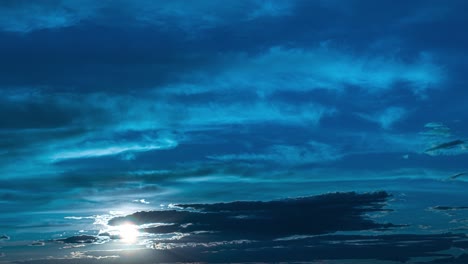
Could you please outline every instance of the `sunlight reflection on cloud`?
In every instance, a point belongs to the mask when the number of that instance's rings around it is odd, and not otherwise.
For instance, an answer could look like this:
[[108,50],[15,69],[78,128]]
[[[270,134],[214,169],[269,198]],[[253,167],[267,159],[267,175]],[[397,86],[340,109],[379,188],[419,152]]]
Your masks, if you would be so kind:
[[122,146],[115,145],[107,147],[100,148],[79,150],[73,151],[67,151],[58,153],[52,156],[52,160],[72,159],[81,158],[98,157],[103,156],[116,155],[121,154],[125,152],[143,152],[152,150],[173,148],[177,146],[177,142],[166,138],[164,144],[156,144],[142,145],[138,144],[132,145],[120,145]]

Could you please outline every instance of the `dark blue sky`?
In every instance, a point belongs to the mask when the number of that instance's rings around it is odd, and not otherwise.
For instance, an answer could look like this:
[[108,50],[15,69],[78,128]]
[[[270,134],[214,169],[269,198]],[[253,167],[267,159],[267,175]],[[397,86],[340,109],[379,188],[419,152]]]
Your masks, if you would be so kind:
[[[69,258],[97,261],[102,248],[68,252],[57,240],[84,234],[93,237],[91,245],[101,244],[108,220],[143,210],[169,210],[173,204],[179,204],[180,215],[186,212],[186,204],[206,204],[248,200],[262,212],[260,201],[290,201],[281,199],[354,191],[347,209],[374,206],[387,216],[366,222],[368,212],[358,211],[359,218],[346,224],[350,228],[313,231],[309,228],[280,232],[274,228],[264,230],[262,236],[233,237],[225,229],[245,231],[261,226],[287,225],[274,209],[266,216],[244,211],[238,215],[212,215],[224,219],[225,226],[211,226],[222,235],[187,239],[201,229],[170,228],[163,233],[188,235],[181,245],[204,244],[222,239],[235,254],[206,257],[195,249],[179,254],[193,254],[192,259],[160,259],[164,261],[219,261],[224,258],[240,261],[273,261],[268,251],[251,257],[245,244],[236,248],[236,241],[262,241],[255,248],[274,248],[286,236],[308,236],[301,246],[317,242],[309,236],[354,231],[363,236],[387,223],[406,226],[385,231],[382,235],[463,233],[468,215],[451,214],[449,218],[438,210],[427,209],[438,205],[461,206],[467,197],[464,175],[448,181],[449,176],[468,171],[468,113],[466,103],[468,96],[467,17],[468,1],[277,0],[119,1],[72,0],[16,1],[3,0],[0,6],[0,261],[40,260],[49,257],[66,262]],[[298,261],[333,258],[326,254],[314,257],[299,250],[295,260],[290,253],[274,255],[277,261]],[[292,225],[302,222],[295,218],[308,217],[306,208],[320,212],[318,205],[307,205],[301,210],[290,210]],[[390,260],[391,250],[379,256],[347,255],[346,248],[339,259],[373,259]],[[273,219],[267,223],[232,223],[225,219],[249,217]],[[150,230],[136,245],[154,247],[157,234]],[[339,226],[349,216],[335,212],[322,218]],[[438,250],[419,252],[412,248],[398,254],[408,258],[429,255]],[[105,243],[107,250],[126,246],[109,238]],[[167,223],[182,226],[196,224],[175,218]],[[452,237],[420,238],[436,244]],[[384,191],[391,196],[382,198],[374,191]],[[156,219],[147,219],[139,224],[152,224]],[[326,237],[334,241],[347,238]],[[144,257],[153,260],[151,251]],[[337,204],[344,194],[337,194]]]

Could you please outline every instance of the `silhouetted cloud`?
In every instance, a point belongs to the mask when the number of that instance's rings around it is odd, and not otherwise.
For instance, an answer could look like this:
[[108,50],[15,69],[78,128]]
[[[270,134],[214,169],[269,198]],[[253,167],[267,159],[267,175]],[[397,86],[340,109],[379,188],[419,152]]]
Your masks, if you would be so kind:
[[67,243],[76,244],[74,243],[81,244],[87,244],[96,242],[99,239],[95,236],[87,235],[81,235],[77,236],[74,236],[63,239],[57,239],[56,241]]
[[[188,244],[178,246],[163,241],[152,249],[138,250],[137,254],[133,251],[127,251],[123,250],[118,252],[100,251],[87,251],[81,252],[81,257],[71,259],[53,259],[37,261],[26,261],[21,263],[72,263],[103,263],[103,260],[97,262],[96,259],[113,256],[118,258],[109,263],[154,263],[155,259],[160,263],[173,262],[195,262],[199,261],[211,263],[223,262],[227,259],[234,262],[273,262],[282,261],[286,262],[305,261],[334,260],[340,261],[349,261],[372,260],[376,262],[381,261],[395,261],[395,263],[407,262],[414,258],[435,258],[434,262],[422,262],[426,263],[452,263],[448,260],[456,261],[454,263],[463,263],[462,260],[466,259],[466,255],[454,256],[448,253],[440,253],[453,247],[466,249],[468,242],[464,234],[439,234],[429,235],[405,234],[397,235],[333,235],[299,238],[287,240],[257,241],[240,240],[231,242],[209,243],[204,242]],[[420,263],[412,261],[409,263]]]
[[396,226],[388,223],[384,224],[376,223],[364,217],[364,214],[371,212],[380,212],[388,210],[383,208],[389,195],[384,192],[363,194],[351,193],[333,193],[319,196],[264,202],[239,202],[208,204],[177,204],[182,210],[172,210],[140,212],[128,216],[114,218],[109,221],[109,225],[116,226],[128,222],[139,225],[155,223],[162,223],[167,225],[145,228],[146,232],[159,234],[176,232],[190,234],[202,231],[208,231],[206,242],[221,240],[226,238],[235,239],[270,239],[296,235],[314,235],[344,231],[378,229],[388,229]]
[[[109,225],[114,226],[131,223],[141,226],[139,232],[162,236],[161,238],[149,237],[145,239],[148,249],[140,249],[136,255],[126,251],[112,252],[96,250],[80,252],[81,256],[72,258],[79,263],[88,263],[101,258],[115,256],[114,263],[151,263],[156,255],[158,262],[221,262],[227,259],[236,262],[306,261],[323,260],[360,260],[364,259],[401,262],[406,262],[414,258],[462,259],[462,255],[454,258],[450,253],[440,253],[453,247],[464,249],[468,248],[468,240],[464,234],[397,234],[379,233],[379,231],[390,231],[402,226],[388,223],[376,223],[365,215],[390,211],[384,207],[390,195],[385,192],[363,193],[333,193],[315,196],[269,201],[245,201],[205,204],[173,204],[174,210],[164,210],[139,212],[123,217],[116,217],[109,220]],[[121,238],[109,233],[102,233],[97,236],[87,235],[75,236],[55,241],[72,244],[96,244]],[[353,234],[330,234],[340,231],[366,231],[373,230],[373,235]],[[53,259],[46,263],[68,263],[69,259]]]
[[31,246],[45,246],[45,242],[43,241],[34,241],[34,242],[29,245]]
[[429,208],[433,210],[444,211],[461,210],[467,210],[468,208],[468,206],[436,206]]

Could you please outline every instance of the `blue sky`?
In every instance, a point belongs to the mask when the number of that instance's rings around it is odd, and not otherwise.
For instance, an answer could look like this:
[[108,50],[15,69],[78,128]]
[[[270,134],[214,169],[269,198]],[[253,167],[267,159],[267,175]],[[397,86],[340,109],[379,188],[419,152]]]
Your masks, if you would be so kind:
[[[248,251],[317,243],[316,236],[326,235],[322,241],[342,241],[343,260],[393,261],[391,248],[380,257],[371,255],[346,256],[348,242],[359,236],[373,245],[368,235],[405,244],[403,233],[441,246],[445,240],[458,241],[465,233],[467,215],[460,206],[466,206],[467,136],[467,46],[465,1],[307,1],[303,0],[173,1],[95,1],[87,0],[6,1],[0,4],[0,262],[33,261],[98,263],[102,259],[131,263],[127,251],[141,251],[145,259],[132,260],[141,263],[173,249],[184,255],[193,255],[191,259],[163,258],[159,261],[218,261],[226,257],[238,261],[271,261],[268,249],[254,257]],[[258,214],[269,203],[289,204],[305,196],[304,208],[290,211],[292,225],[307,215],[308,206],[321,213],[319,205],[307,205],[307,199],[328,203],[327,193],[340,204],[345,197],[357,202],[348,204],[350,210],[362,207],[370,209],[356,213],[360,228],[349,222],[350,228],[313,231],[309,228],[279,232],[268,229],[261,239],[247,232],[255,224],[238,221],[239,232],[246,232],[246,237],[231,237],[229,219],[268,218],[272,221],[261,225],[287,225],[275,217],[277,209],[266,216]],[[174,210],[182,215],[189,209],[202,214],[208,212],[224,219],[226,225],[215,230],[185,229],[195,223],[173,219],[165,224],[182,226],[162,233],[143,232],[158,219],[138,221],[139,242],[124,243],[113,235],[101,236],[118,230],[106,221],[143,211],[166,213]],[[298,260],[285,252],[274,256],[279,261],[339,260],[331,255],[316,257],[298,251]],[[443,247],[438,250],[398,252],[413,264],[418,256],[433,261],[435,252],[447,250]],[[217,250],[232,249],[233,255],[203,255],[198,247],[203,245]],[[463,262],[467,255],[456,253],[467,247],[461,242],[444,257]],[[258,212],[243,212],[235,215],[237,204],[233,201],[248,201]],[[215,205],[221,203],[232,204],[233,215],[223,215]],[[348,216],[337,213],[323,218],[338,224]],[[196,237],[199,231],[220,232],[217,236]],[[450,206],[450,210],[432,209],[439,205]],[[250,248],[240,240],[258,244]],[[90,236],[85,244],[80,234]],[[456,237],[443,236],[448,232],[456,233]],[[207,205],[193,208],[189,204]]]

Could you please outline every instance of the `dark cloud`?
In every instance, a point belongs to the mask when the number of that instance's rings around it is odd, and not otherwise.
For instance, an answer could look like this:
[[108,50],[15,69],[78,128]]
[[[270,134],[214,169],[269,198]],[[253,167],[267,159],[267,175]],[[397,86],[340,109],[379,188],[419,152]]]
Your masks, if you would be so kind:
[[[0,109],[0,117],[3,121],[1,125],[0,129],[30,129],[51,128],[64,127],[72,124],[74,120],[80,118],[79,113],[81,109],[71,109],[67,111],[66,107],[55,105],[49,101],[39,102],[23,102],[19,108],[18,102],[9,102],[2,101]],[[12,116],[16,118],[9,118]]]
[[[332,193],[324,195],[264,202],[257,201],[204,204],[176,204],[177,210],[167,210],[139,212],[123,217],[117,217],[110,220],[109,224],[115,226],[130,223],[141,225],[157,223],[162,225],[155,227],[141,227],[141,232],[160,235],[173,234],[184,234],[177,238],[160,238],[148,241],[150,249],[140,250],[137,255],[121,250],[112,263],[150,263],[157,256],[158,262],[221,262],[227,259],[236,262],[310,261],[323,260],[359,260],[366,259],[380,261],[408,262],[414,258],[447,259],[461,261],[463,255],[457,257],[441,252],[453,248],[467,249],[468,243],[465,234],[383,234],[378,232],[371,235],[354,235],[350,234],[336,235],[329,234],[339,231],[391,230],[399,226],[391,224],[374,222],[364,215],[388,211],[384,206],[390,196],[386,192],[362,193]],[[103,233],[97,236],[81,235],[58,240],[65,243],[80,244],[100,243],[103,239],[119,239],[118,235]],[[111,256],[105,251],[94,250],[82,252],[83,259],[73,259],[79,263],[92,263],[98,259]],[[58,259],[49,263],[67,263],[72,260]]]
[[430,209],[440,211],[444,211],[461,210],[467,210],[468,208],[467,206],[433,206],[435,207],[431,207]]
[[[158,9],[154,3],[144,1],[133,4],[121,2],[117,5],[97,4],[88,1],[84,4],[73,1],[56,1],[56,4],[30,4],[12,5],[11,10],[27,10],[40,11],[29,15],[47,18],[48,12],[56,11],[55,15],[64,18],[62,22],[67,25],[67,20],[73,27],[49,24],[60,30],[41,30],[20,36],[4,33],[6,41],[2,41],[2,86],[46,86],[61,90],[71,90],[77,92],[89,92],[98,91],[117,92],[140,91],[144,89],[161,86],[181,79],[189,73],[219,73],[227,64],[222,58],[230,58],[229,53],[254,54],[261,53],[270,47],[279,46],[293,46],[300,48],[316,46],[322,43],[347,43],[337,45],[334,49],[348,49],[351,45],[358,53],[369,48],[368,42],[380,40],[399,20],[418,12],[422,3],[404,4],[396,5],[390,2],[385,2],[386,10],[392,10],[384,16],[378,15],[369,17],[367,11],[375,6],[372,2],[352,1],[343,6],[336,4],[326,4],[321,1],[314,2],[302,1],[286,1],[291,7],[292,15],[278,16],[264,16],[268,19],[238,19],[237,15],[214,19],[213,26],[206,28],[194,38],[187,37],[173,21],[182,20],[194,20],[193,16],[182,19],[167,20],[165,16],[154,25],[151,18],[144,22],[145,27],[134,27],[135,21],[128,23],[115,23],[119,20],[137,19],[152,11],[157,15],[162,9],[177,15],[203,14],[202,9],[213,14],[232,13],[247,14],[246,10],[255,9],[262,1],[239,1],[243,4],[196,4],[186,5],[161,3]],[[113,14],[112,23],[99,23],[103,13]],[[381,53],[394,53],[385,47],[376,50],[374,55]],[[274,1],[265,1],[265,5],[270,4],[272,12],[278,3]],[[95,18],[93,22],[81,23],[80,14],[86,20]],[[419,50],[412,52],[410,57],[417,57]],[[67,16],[56,10],[62,10],[73,15]],[[40,23],[34,24],[30,21],[24,21],[40,27]],[[59,19],[50,21],[60,24]],[[394,34],[399,35],[397,27]],[[353,28],[352,35],[348,29]],[[303,32],[314,32],[307,35]],[[228,65],[233,59],[228,59]],[[361,51],[355,47],[362,47]],[[17,15],[12,17],[18,19]]]
[[[164,223],[168,225],[145,229],[146,232],[161,234],[166,233],[180,232],[189,234],[193,232],[202,231],[214,232],[218,239],[234,238],[241,239],[269,239],[295,235],[312,235],[330,233],[338,231],[344,231],[378,229],[388,229],[396,226],[392,224],[384,224],[376,223],[364,217],[364,213],[388,211],[383,208],[389,195],[383,192],[365,194],[349,193],[333,193],[320,196],[265,202],[238,202],[211,204],[181,204],[175,205],[183,210],[176,210],[140,212],[124,217],[113,218],[109,221],[109,225],[118,225],[129,222],[139,225],[153,223]],[[211,238],[206,241],[213,241],[213,235],[207,235]]]
[[56,241],[65,243],[74,244],[88,244],[96,242],[99,238],[94,236],[88,235],[82,235],[78,236],[74,236],[63,239],[57,239]]
[[34,241],[34,242],[29,245],[32,246],[40,246],[38,247],[42,246],[45,246],[45,242],[41,241]]
[[[448,249],[452,245],[456,245],[455,241],[458,239],[466,240],[463,235],[457,234],[448,234],[446,235],[383,235],[363,236],[359,235],[325,236],[285,241],[251,242],[215,245],[208,249],[209,254],[203,254],[203,244],[197,247],[185,249],[183,248],[176,248],[169,251],[176,256],[191,256],[186,259],[202,259],[209,262],[217,262],[222,261],[222,258],[228,258],[233,261],[245,262],[246,261],[263,261],[267,262],[278,261],[299,261],[328,260],[332,259],[339,260],[360,260],[365,259],[384,260],[400,262],[405,262],[414,257],[437,257],[450,256],[446,254],[439,253],[439,251]],[[159,250],[153,253],[160,252],[164,252],[163,250]]]
[[214,243],[201,243],[189,244],[178,247],[168,243],[166,248],[162,248],[164,243],[156,245],[154,249],[139,250],[137,255],[134,251],[121,251],[117,253],[118,257],[112,260],[106,259],[98,259],[115,255],[115,252],[97,251],[91,251],[83,253],[83,258],[47,260],[21,262],[25,263],[121,263],[154,263],[155,258],[160,263],[175,262],[196,262],[201,261],[211,263],[218,263],[223,262],[227,259],[234,262],[275,262],[282,261],[286,262],[301,261],[307,262],[324,260],[351,261],[372,260],[376,262],[381,261],[395,261],[395,263],[420,263],[410,260],[414,258],[436,258],[431,262],[422,263],[461,263],[466,257],[465,253],[457,257],[446,253],[440,253],[453,247],[466,249],[466,237],[462,234],[419,235],[411,234],[396,235],[330,235],[279,241],[245,241]]
[[[39,89],[19,89],[16,91],[3,91],[0,101],[0,118],[3,120],[0,126],[1,133],[5,134],[10,133],[12,137],[16,133],[20,133],[24,139],[22,143],[28,143],[30,135],[45,138],[46,133],[63,133],[72,130],[84,130],[101,126],[104,122],[105,113],[101,107],[89,104],[83,105],[82,103],[83,97],[78,96],[70,93],[66,94],[54,95],[45,93]],[[20,142],[11,141],[15,143],[19,145]]]
[[468,254],[462,254],[459,256],[455,256],[443,258],[438,259],[427,262],[422,262],[425,263],[429,264],[433,264],[440,263],[438,264],[451,263],[460,264],[467,263],[468,261]]
[[2,235],[0,235],[0,240],[9,240],[10,238],[10,237],[4,234]]
[[[98,4],[88,1],[84,3],[73,1],[56,1],[52,4],[39,4],[23,3],[0,7],[0,14],[10,19],[0,20],[0,28],[29,32],[21,35],[2,32],[1,55],[3,59],[1,66],[1,86],[8,90],[14,87],[34,86],[49,87],[49,92],[70,91],[78,93],[90,93],[98,91],[129,93],[162,86],[181,79],[189,73],[210,72],[217,72],[219,64],[226,64],[221,60],[223,56],[212,49],[223,51],[221,43],[207,39],[191,38],[186,34],[186,30],[178,26],[179,22],[187,21],[188,25],[199,17],[202,21],[206,11],[215,16],[224,12],[242,15],[248,14],[249,6],[254,7],[258,1],[247,0],[240,4],[226,4],[207,3],[189,4],[160,2],[156,4],[150,1],[138,1],[131,3],[120,1],[118,5]],[[222,20],[218,18],[214,23],[215,28]],[[180,18],[184,14],[197,16]],[[233,20],[237,20],[237,16],[229,15]],[[239,44],[244,40],[240,39],[234,42]],[[49,19],[55,15],[58,19]],[[57,30],[40,30],[51,28]],[[216,47],[206,46],[210,43]],[[223,34],[226,38],[230,34]]]
[[[401,165],[403,158],[402,158],[407,152],[400,151],[390,152],[381,152],[371,153],[350,155],[334,163],[333,166],[345,169],[356,169],[361,168],[365,165],[367,169],[390,169]],[[434,169],[446,169],[444,170],[457,169],[462,170],[466,168],[466,160],[467,154],[463,154],[454,156],[449,155],[445,156],[439,156],[435,157],[417,153],[412,153],[408,160],[409,161],[404,161],[404,166],[423,167],[430,167]]]
[[14,173],[19,171],[23,168],[31,167],[37,165],[39,160],[47,160],[50,154],[47,149],[52,150],[53,146],[60,145],[64,142],[77,140],[87,135],[97,128],[101,128],[108,123],[104,121],[106,114],[100,108],[80,103],[81,98],[72,94],[48,95],[35,89],[20,89],[16,91],[3,91],[0,101],[0,117],[2,121],[0,127],[0,149],[0,164],[7,166],[14,164],[21,164],[21,166],[16,166],[9,172]]

